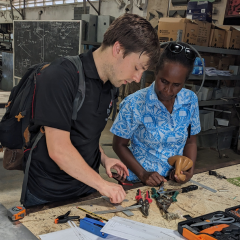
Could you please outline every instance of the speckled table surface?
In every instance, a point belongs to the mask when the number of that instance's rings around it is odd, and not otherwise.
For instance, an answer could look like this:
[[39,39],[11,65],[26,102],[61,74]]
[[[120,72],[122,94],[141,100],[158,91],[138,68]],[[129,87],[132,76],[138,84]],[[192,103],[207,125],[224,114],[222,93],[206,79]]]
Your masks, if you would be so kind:
[[[108,219],[112,218],[114,216],[119,216],[125,218],[160,227],[177,230],[178,222],[185,220],[182,216],[189,214],[190,216],[195,217],[216,211],[223,211],[227,208],[240,205],[240,191],[239,187],[235,186],[223,179],[219,179],[214,176],[208,175],[208,172],[193,175],[193,180],[197,181],[200,183],[217,190],[216,194],[201,187],[197,190],[191,192],[179,194],[177,197],[177,202],[172,204],[169,209],[169,212],[176,213],[180,216],[180,219],[169,221],[165,220],[157,206],[155,200],[151,203],[148,218],[143,217],[140,211],[138,210],[133,211],[134,216],[128,217],[121,212],[105,214],[103,216]],[[65,213],[71,209],[71,215],[80,215],[81,218],[85,217],[86,213],[76,208],[77,205],[92,212],[96,211],[112,209],[114,208],[112,205],[102,198],[98,198],[96,199],[90,200],[83,202],[71,204],[42,211],[30,214],[20,221],[36,236],[39,237],[39,235],[64,229],[69,228],[69,224],[54,224],[54,219],[58,216]],[[224,175],[228,178],[238,177],[240,174],[240,165],[235,165],[233,166],[227,167],[217,170],[218,173]],[[124,207],[129,206],[135,203],[136,189],[127,190],[127,201],[120,204]],[[187,183],[183,185],[180,185],[169,180],[164,186],[169,189],[182,187],[190,185],[192,183]],[[151,191],[151,187],[140,187],[145,196],[146,189]],[[227,189],[227,192],[219,192],[218,189]]]

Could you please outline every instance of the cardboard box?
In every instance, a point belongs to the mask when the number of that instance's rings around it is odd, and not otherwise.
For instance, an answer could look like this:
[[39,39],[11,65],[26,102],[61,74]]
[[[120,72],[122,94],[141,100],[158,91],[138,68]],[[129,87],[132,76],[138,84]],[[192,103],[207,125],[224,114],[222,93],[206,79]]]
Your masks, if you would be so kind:
[[218,54],[216,57],[216,54],[211,54],[213,55],[209,54],[204,54],[200,55],[205,59],[205,66],[208,67],[213,67],[218,68],[219,64],[219,59]]
[[212,21],[212,2],[204,1],[195,1],[191,2],[192,1],[188,2],[186,18],[193,20],[207,21],[211,23]]
[[198,24],[199,29],[198,30],[197,45],[201,46],[205,46],[208,47],[210,38],[211,28],[212,24],[206,21],[200,21],[196,20],[196,21]]
[[224,46],[225,35],[226,31],[225,30],[221,28],[216,26],[217,25],[212,25],[211,33],[209,42],[209,46],[212,47],[216,47],[223,48]]
[[235,28],[233,27],[235,26],[220,25],[222,26],[218,26],[221,27],[223,29],[227,30],[226,31],[225,39],[224,44],[224,48],[227,48],[240,49],[240,31]]
[[190,43],[191,44],[195,44],[197,43],[198,29],[198,25],[196,22],[183,18],[160,18],[158,26],[158,34],[159,40],[160,42],[175,41],[177,40],[178,30],[182,30],[182,42]]
[[229,66],[232,65],[234,65],[235,60],[235,56],[227,55],[225,56],[221,56],[219,59],[218,69],[221,70],[229,70]]

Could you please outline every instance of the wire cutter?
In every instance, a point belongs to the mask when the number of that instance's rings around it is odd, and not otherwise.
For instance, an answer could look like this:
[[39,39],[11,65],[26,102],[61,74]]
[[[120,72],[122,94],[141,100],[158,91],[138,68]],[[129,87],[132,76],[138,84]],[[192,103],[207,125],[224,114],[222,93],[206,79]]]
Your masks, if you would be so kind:
[[69,221],[70,220],[75,220],[73,219],[78,220],[80,219],[80,216],[69,216],[69,215],[71,211],[68,211],[66,214],[58,216],[55,220],[55,222],[54,220],[55,224],[61,223],[65,223]]
[[220,223],[227,224],[235,222],[235,219],[232,217],[226,217],[222,214],[216,214],[210,219],[208,219],[201,222],[195,223],[190,225],[191,227],[200,226],[211,224]]
[[143,213],[144,216],[148,216],[149,214],[149,210],[150,204],[152,201],[151,197],[150,199],[149,191],[146,191],[146,194],[145,199],[144,201],[141,194],[141,190],[139,188],[137,191],[137,196],[136,194],[135,198],[137,201],[138,205],[142,205],[141,209],[140,207],[142,213]]

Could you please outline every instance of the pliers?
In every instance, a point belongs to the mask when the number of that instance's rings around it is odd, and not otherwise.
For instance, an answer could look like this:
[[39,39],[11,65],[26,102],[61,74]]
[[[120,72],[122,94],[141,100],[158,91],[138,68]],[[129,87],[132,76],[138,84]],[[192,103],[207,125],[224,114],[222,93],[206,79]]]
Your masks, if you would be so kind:
[[150,199],[149,191],[146,191],[146,194],[145,199],[144,201],[141,194],[141,190],[139,188],[137,191],[137,196],[136,194],[135,198],[137,201],[138,205],[142,205],[141,209],[140,207],[142,213],[143,213],[144,216],[148,216],[149,214],[149,210],[150,204],[152,201],[151,197]]
[[55,220],[55,222],[54,220],[55,224],[61,223],[65,223],[69,221],[70,220],[79,220],[80,218],[80,216],[69,216],[69,215],[71,211],[68,211],[66,214],[58,216]]

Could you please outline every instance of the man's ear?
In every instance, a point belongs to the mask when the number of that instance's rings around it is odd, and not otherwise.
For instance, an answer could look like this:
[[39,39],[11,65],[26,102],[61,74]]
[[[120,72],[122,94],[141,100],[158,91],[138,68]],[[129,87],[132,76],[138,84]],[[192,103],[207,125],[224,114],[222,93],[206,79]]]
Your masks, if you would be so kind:
[[112,49],[112,53],[114,58],[119,58],[119,57],[123,58],[123,48],[119,42],[117,41],[116,41],[113,46]]

